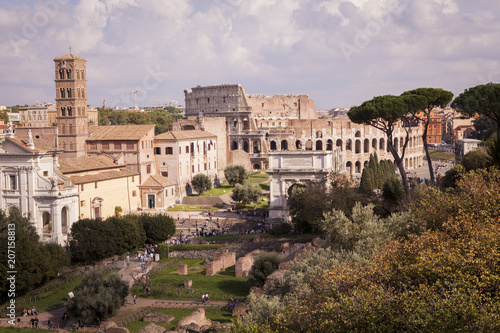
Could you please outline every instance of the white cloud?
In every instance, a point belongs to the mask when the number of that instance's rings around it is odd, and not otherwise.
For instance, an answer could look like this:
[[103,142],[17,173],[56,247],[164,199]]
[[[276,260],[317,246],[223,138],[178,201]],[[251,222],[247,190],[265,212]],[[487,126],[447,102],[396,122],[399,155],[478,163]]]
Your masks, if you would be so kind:
[[[183,89],[201,84],[241,83],[248,93],[308,93],[320,108],[358,104],[374,95],[400,92],[414,87],[438,85],[457,93],[470,86],[483,83],[478,77],[488,77],[488,81],[500,81],[497,41],[500,37],[500,3],[487,0],[470,1],[464,0],[325,0],[321,1],[311,0],[168,0],[43,0],[35,7],[13,1],[0,4],[0,73],[0,104],[19,104],[54,98],[53,73],[53,58],[66,53],[71,44],[73,52],[87,59],[89,99],[90,104],[100,105],[103,99],[130,102],[129,91],[147,86],[143,104],[148,104],[147,99],[163,99],[171,97],[183,103]],[[149,74],[148,68],[157,68],[164,76],[154,88],[143,83]],[[353,52],[348,58],[340,45],[351,45]],[[39,4],[50,2],[56,4],[51,11]]]

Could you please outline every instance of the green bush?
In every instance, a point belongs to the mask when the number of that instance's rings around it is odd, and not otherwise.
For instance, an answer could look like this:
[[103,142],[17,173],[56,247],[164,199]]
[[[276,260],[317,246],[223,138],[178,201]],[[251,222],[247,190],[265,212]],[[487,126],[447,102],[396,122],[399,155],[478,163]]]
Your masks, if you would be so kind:
[[283,257],[279,253],[275,252],[264,252],[259,254],[256,259],[249,273],[249,277],[248,284],[252,286],[262,287],[264,284],[267,277],[279,268],[279,264],[283,262]]
[[271,235],[278,236],[283,235],[290,234],[292,227],[289,223],[280,223],[280,224],[273,226],[270,232]]

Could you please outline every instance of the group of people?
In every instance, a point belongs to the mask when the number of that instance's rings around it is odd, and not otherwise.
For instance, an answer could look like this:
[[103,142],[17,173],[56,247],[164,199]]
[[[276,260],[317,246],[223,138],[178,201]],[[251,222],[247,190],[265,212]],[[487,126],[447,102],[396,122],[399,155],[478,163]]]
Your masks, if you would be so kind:
[[208,303],[209,299],[209,294],[207,293],[203,294],[202,295],[202,304]]
[[31,309],[23,309],[22,315],[25,316],[37,316],[38,314],[36,309],[34,305],[33,305]]

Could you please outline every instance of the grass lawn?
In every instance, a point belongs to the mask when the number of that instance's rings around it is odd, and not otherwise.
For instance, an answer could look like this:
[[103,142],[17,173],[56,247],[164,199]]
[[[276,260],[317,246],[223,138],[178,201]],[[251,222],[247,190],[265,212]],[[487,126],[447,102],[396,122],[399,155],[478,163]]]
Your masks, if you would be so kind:
[[217,188],[213,188],[207,191],[203,192],[200,196],[211,196],[216,197],[224,195],[232,192],[232,186],[230,185],[226,182],[224,182],[221,186]]
[[[170,266],[154,274],[151,278],[151,298],[157,298],[179,300],[198,300],[198,296],[202,293],[209,293],[211,300],[227,300],[229,295],[240,298],[246,297],[249,293],[249,289],[246,285],[247,278],[236,278],[234,275],[234,266],[220,272],[213,276],[205,276],[205,266],[202,259],[184,259],[179,261],[179,264],[188,264],[188,276],[177,275],[177,265]],[[185,279],[191,279],[193,283],[193,293],[188,295],[183,287]],[[132,290],[140,297],[146,297],[146,293],[142,291],[142,286],[134,285]],[[182,291],[181,294],[175,292]]]
[[[188,316],[196,310],[188,309],[157,309],[153,311],[155,312],[162,313],[168,315],[176,317],[173,321],[168,324],[156,324],[164,327],[168,330],[174,330],[180,319]],[[227,311],[218,311],[214,309],[207,308],[205,310],[205,314],[207,318],[213,321],[217,321],[221,323],[228,323],[232,321],[232,313]],[[132,333],[136,333],[141,329],[149,323],[144,322],[140,319],[129,324],[125,326]]]
[[446,152],[431,150],[429,150],[429,153],[432,160],[440,160],[455,161],[455,154],[451,152]]

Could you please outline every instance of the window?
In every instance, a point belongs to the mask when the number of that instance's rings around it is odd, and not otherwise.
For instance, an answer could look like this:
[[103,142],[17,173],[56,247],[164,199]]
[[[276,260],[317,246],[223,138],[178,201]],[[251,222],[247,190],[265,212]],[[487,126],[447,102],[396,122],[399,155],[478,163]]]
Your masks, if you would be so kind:
[[204,170],[207,170],[207,164],[205,161],[204,166]]
[[89,145],[89,149],[92,150],[97,150],[97,142],[93,141],[95,142],[90,142]]
[[115,141],[114,144],[114,149],[117,150],[121,150],[121,142],[119,141]]
[[168,197],[168,190],[169,189],[165,190],[165,196]]
[[151,164],[149,164],[146,166],[146,170],[147,174],[150,174],[151,172]]
[[165,154],[169,155],[173,155],[173,148],[171,147],[166,147],[165,150]]
[[80,191],[84,191],[84,184],[82,184],[80,185],[81,189]]
[[207,98],[207,102],[210,103],[210,98]]
[[95,185],[95,189],[99,188],[98,187],[98,182],[95,182],[94,185]]
[[132,196],[135,197],[137,196],[137,194],[135,190],[133,191],[132,192]]
[[134,143],[132,142],[127,142],[126,146],[127,150],[133,150],[134,148]]
[[11,190],[16,190],[17,188],[16,176],[14,175],[9,175],[10,187]]
[[196,172],[195,171],[195,168],[193,164],[192,166],[192,173]]
[[168,172],[162,172],[161,175],[165,177],[168,177]]
[[132,176],[132,180],[130,181],[135,182],[135,178],[136,177]]
[[48,171],[43,171],[43,175],[44,177],[48,177]]
[[174,189],[172,187],[171,192],[171,194],[174,195]]
[[186,146],[185,148],[185,152],[188,153],[189,153],[189,146]]
[[102,149],[105,150],[109,150],[109,142],[107,141],[103,141],[102,144]]
[[183,153],[182,152],[182,150],[180,146],[179,147],[179,154]]
[[81,207],[85,207],[85,200],[81,200],[80,205]]
[[155,147],[154,150],[155,148],[154,153],[156,155],[161,155],[161,148],[159,147]]

